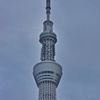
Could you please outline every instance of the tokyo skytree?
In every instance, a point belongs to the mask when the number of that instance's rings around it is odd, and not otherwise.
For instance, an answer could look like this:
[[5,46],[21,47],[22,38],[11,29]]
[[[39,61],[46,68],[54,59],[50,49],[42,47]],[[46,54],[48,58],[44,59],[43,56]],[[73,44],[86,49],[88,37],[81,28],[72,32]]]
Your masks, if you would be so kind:
[[41,52],[41,61],[34,66],[33,71],[33,75],[35,79],[37,86],[39,89],[39,91],[38,100],[57,100],[56,95],[56,88],[57,88],[61,78],[62,74],[62,69],[61,65],[60,65],[56,62],[54,58],[55,54],[55,45],[57,41],[57,37],[55,33],[53,31],[53,23],[50,19],[50,15],[51,5],[50,0],[46,0],[46,13],[47,17],[46,21],[43,22],[43,31],[40,35],[40,37],[39,41],[42,45]]

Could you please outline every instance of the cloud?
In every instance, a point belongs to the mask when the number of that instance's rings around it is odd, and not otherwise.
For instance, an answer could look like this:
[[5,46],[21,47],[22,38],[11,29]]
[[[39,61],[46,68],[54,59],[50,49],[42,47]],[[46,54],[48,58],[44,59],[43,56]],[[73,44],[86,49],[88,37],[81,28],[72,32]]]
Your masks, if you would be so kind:
[[[57,90],[57,96],[58,100],[62,99],[75,100],[100,100],[99,92],[100,93],[99,83],[100,85],[100,67],[99,69],[100,63],[100,38],[99,40],[100,34],[100,30],[99,26],[100,20],[100,15],[99,11],[100,7],[100,0],[64,0],[58,1],[54,0],[56,1],[52,1],[52,10],[51,17],[54,23],[54,31],[58,37],[58,41],[56,45],[56,61],[62,65],[63,69],[63,75],[61,81]],[[39,35],[42,31],[42,23],[45,19],[45,3],[41,0],[37,1],[33,0],[8,0],[10,1],[4,0],[0,0],[0,13],[1,11],[0,18],[0,99],[5,100],[29,100],[38,99],[38,89],[32,75],[33,66],[39,61],[40,57],[41,45],[39,42]]]

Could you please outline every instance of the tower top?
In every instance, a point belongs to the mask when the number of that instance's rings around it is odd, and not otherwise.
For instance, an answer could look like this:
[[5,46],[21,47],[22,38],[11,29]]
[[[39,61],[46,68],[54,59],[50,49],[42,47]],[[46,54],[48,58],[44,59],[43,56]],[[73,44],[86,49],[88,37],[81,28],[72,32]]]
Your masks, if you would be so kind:
[[50,20],[50,16],[51,4],[50,0],[46,0],[46,8],[47,20]]
[[50,0],[46,0],[46,11],[47,17],[46,21],[43,22],[43,27],[44,25],[43,32],[44,33],[53,33],[53,23],[54,22],[50,21],[50,12],[51,8],[50,4],[51,6]]

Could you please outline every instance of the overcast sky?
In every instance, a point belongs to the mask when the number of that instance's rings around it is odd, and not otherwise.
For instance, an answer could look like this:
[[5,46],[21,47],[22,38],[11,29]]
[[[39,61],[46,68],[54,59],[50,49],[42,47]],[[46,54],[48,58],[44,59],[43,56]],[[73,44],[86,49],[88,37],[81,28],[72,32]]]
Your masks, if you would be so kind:
[[[58,39],[56,46],[56,61],[62,65],[63,69],[63,75],[59,85],[57,89],[57,100],[100,100],[100,0],[52,0],[52,9],[51,18],[54,23],[54,31],[57,35]],[[40,53],[41,45],[39,42],[39,35],[43,29],[43,24],[42,24],[46,17],[45,14],[45,0],[0,0],[0,100],[38,100],[38,89],[32,75],[33,70],[33,66],[40,61]]]

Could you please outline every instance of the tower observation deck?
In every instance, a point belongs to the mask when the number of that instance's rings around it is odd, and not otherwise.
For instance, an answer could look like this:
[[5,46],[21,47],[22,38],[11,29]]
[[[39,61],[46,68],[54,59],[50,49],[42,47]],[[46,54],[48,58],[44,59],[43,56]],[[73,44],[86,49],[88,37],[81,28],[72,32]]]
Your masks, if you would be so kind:
[[53,23],[54,22],[50,21],[50,12],[51,8],[50,4],[50,0],[46,0],[46,11],[47,17],[46,22],[45,20],[43,24],[44,28],[43,26],[43,31],[40,35],[40,37],[39,41],[42,45],[41,52],[41,62],[38,63],[34,66],[33,71],[33,75],[35,79],[37,86],[39,89],[39,95],[38,100],[57,100],[56,97],[56,88],[57,88],[61,78],[62,74],[62,67],[56,62],[54,58],[55,54],[55,45],[57,41],[57,37],[55,33],[53,31]]

